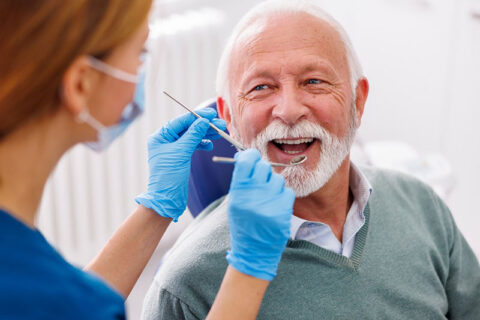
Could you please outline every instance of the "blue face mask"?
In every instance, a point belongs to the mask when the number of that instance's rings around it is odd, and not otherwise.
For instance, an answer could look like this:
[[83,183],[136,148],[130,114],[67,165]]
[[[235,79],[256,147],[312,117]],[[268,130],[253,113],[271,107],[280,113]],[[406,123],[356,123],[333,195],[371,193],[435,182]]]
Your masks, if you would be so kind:
[[117,79],[137,84],[133,101],[125,107],[120,120],[118,123],[112,126],[108,127],[102,124],[89,114],[88,110],[84,110],[76,117],[79,122],[87,123],[96,130],[98,134],[97,141],[84,143],[86,146],[98,152],[104,151],[116,138],[120,136],[137,117],[142,114],[145,108],[145,79],[146,75],[144,70],[139,71],[138,75],[134,75],[115,68],[95,58],[90,57],[90,63],[92,67]]

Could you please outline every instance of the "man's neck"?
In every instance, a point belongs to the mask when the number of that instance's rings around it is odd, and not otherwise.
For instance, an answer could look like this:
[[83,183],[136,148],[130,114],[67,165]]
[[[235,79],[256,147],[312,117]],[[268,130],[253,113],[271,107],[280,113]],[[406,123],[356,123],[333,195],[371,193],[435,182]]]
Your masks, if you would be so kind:
[[338,240],[342,242],[343,228],[347,215],[353,201],[353,196],[349,187],[350,165],[349,157],[347,157],[331,178],[322,188],[315,192],[304,198],[297,198],[294,205],[294,215],[300,218],[311,221],[321,222],[329,225]]

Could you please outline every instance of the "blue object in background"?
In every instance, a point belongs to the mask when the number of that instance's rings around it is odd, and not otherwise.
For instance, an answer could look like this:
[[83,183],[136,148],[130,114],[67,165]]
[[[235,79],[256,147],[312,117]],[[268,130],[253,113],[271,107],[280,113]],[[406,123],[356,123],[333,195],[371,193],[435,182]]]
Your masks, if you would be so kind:
[[[195,217],[205,208],[214,201],[228,193],[234,166],[230,164],[213,163],[212,156],[233,157],[237,149],[224,139],[213,140],[213,151],[207,151],[199,150],[195,151],[192,158],[189,185],[187,205],[190,212]],[[207,106],[216,110],[216,102]]]
[[197,111],[201,119],[197,119],[193,114],[187,113],[168,122],[165,126],[161,128],[148,139],[148,164],[150,173],[147,190],[134,199],[137,203],[153,210],[164,217],[172,218],[175,223],[185,211],[187,204],[188,181],[190,174],[192,156],[195,150],[213,150],[213,145],[210,140],[221,138],[209,125],[209,120],[221,130],[226,129],[226,122],[217,118],[217,112],[213,109],[207,107]]

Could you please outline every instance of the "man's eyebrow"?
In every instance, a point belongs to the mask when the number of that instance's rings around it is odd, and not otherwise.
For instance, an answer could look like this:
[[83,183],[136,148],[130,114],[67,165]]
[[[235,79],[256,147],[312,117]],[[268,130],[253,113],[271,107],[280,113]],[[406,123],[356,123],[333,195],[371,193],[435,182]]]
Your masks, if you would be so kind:
[[246,85],[252,81],[253,79],[260,78],[264,78],[269,79],[274,78],[272,71],[259,69],[260,70],[253,70],[250,72],[248,74],[241,82],[241,83],[242,86]]
[[329,75],[337,75],[337,73],[329,64],[325,63],[310,63],[301,68],[300,71],[301,74],[317,71],[325,72]]

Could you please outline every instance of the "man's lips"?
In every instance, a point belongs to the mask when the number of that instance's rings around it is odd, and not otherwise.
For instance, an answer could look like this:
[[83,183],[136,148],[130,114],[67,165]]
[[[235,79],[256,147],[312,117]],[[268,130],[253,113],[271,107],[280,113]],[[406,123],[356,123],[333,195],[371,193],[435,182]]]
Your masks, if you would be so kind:
[[267,145],[267,153],[269,161],[281,163],[290,163],[295,158],[302,155],[306,155],[307,159],[303,164],[299,165],[307,169],[312,169],[318,161],[321,150],[321,140],[317,138],[305,137],[301,137],[299,138],[275,139],[268,142]]
[[270,142],[275,148],[280,150],[283,153],[290,155],[298,155],[305,152],[315,141],[317,139],[311,138],[292,138],[288,139],[275,139]]

